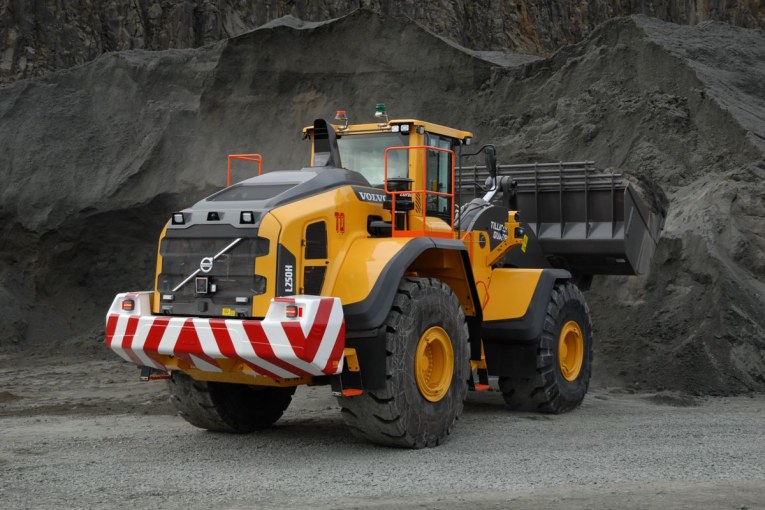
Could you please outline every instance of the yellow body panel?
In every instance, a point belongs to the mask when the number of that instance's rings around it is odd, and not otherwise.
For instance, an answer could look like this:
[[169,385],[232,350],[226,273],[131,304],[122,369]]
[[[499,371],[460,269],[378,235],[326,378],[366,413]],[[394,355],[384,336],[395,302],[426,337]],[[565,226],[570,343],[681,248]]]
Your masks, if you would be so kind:
[[219,372],[212,372],[200,370],[177,358],[161,355],[155,355],[168,368],[182,371],[197,380],[243,384],[261,386],[274,386],[278,387],[295,386],[311,383],[312,378],[274,379],[270,377],[256,374],[243,363],[225,359],[218,359],[217,363],[223,371]]
[[[367,216],[378,216],[388,220],[391,216],[380,204],[360,201],[349,185],[273,209],[269,214],[282,225],[291,225],[288,229],[284,227],[280,240],[281,244],[296,256],[297,294],[304,288],[303,271],[305,265],[325,264],[327,268],[321,294],[340,298],[344,305],[360,301],[367,297],[383,267],[410,239],[400,239],[386,238],[370,239],[367,230]],[[306,261],[303,254],[305,227],[314,221],[327,221],[327,259]],[[340,231],[335,213],[343,214],[344,228]],[[275,259],[271,275],[275,274]],[[254,313],[260,317],[260,311]]]
[[152,298],[152,304],[151,308],[153,314],[160,314],[160,296],[158,290],[159,276],[161,272],[162,264],[162,258],[160,250],[161,246],[161,240],[165,237],[167,229],[167,224],[163,229],[160,235],[157,247],[157,260],[155,272],[154,291]]
[[[401,238],[366,238],[357,240],[351,248],[352,256],[346,257],[338,270],[342,277],[334,280],[333,285],[329,290],[330,295],[340,297],[344,305],[354,303],[362,300],[367,297],[385,266],[411,239]],[[390,284],[398,286],[398,281]]]
[[264,317],[270,304],[271,298],[275,295],[276,289],[276,271],[278,244],[279,236],[282,226],[279,222],[273,215],[269,213],[264,216],[258,231],[258,235],[269,240],[269,248],[268,255],[255,258],[255,274],[262,276],[266,279],[266,290],[264,294],[256,295],[252,297],[252,312],[255,317]]
[[[415,132],[417,127],[421,127],[428,132],[462,140],[474,137],[471,132],[460,130],[434,123],[415,119],[392,119],[388,122],[357,124],[349,124],[346,129],[342,129],[342,125],[332,125],[335,131],[345,134],[366,134],[376,132],[391,132],[391,125],[410,124],[416,128],[411,130]],[[309,134],[313,131],[313,126],[305,126],[301,132]]]
[[[360,201],[350,186],[339,188],[273,209],[267,216],[272,216],[275,222],[282,225],[280,243],[296,256],[296,293],[301,293],[304,287],[303,270],[306,265],[326,264],[327,268],[321,294],[340,298],[344,305],[355,303],[367,298],[386,265],[413,238],[371,238],[367,231],[367,217],[377,216],[390,220],[390,213],[382,208],[381,204]],[[470,292],[467,275],[459,253],[434,249],[424,252],[410,267],[409,273],[440,278],[451,286],[460,299],[467,315],[476,315],[476,310]],[[328,258],[320,261],[303,259],[303,253],[305,226],[315,221],[327,221],[327,246]],[[257,262],[258,273],[275,275],[275,247],[271,248],[270,255]],[[263,301],[254,312],[255,317],[264,315],[273,292],[270,282],[267,293],[259,297]],[[449,232],[448,226],[440,219],[428,217],[428,228],[435,232]],[[344,231],[340,232],[337,227],[336,212],[344,216]],[[261,235],[272,239],[269,233],[261,230]]]
[[525,315],[542,273],[542,269],[510,269],[501,268],[492,270],[488,286],[488,300],[483,312],[484,321],[519,318]]
[[356,350],[357,349],[345,347],[344,350],[344,360],[349,372],[360,372],[360,367],[358,357]]
[[470,290],[469,281],[469,275],[466,273],[461,254],[454,250],[430,249],[421,254],[412,264],[409,272],[413,275],[437,278],[448,285],[459,299],[466,316],[477,316],[477,308]]

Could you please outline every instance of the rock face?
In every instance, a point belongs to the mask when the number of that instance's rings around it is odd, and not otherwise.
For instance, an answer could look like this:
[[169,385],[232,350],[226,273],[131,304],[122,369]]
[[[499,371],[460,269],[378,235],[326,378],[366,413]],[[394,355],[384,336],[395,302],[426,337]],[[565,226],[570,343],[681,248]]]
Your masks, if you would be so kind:
[[393,116],[422,118],[475,131],[478,143],[495,142],[502,163],[548,160],[595,159],[601,167],[619,168],[663,187],[670,200],[666,229],[650,273],[642,278],[597,278],[588,294],[596,329],[596,371],[603,382],[711,393],[765,390],[765,163],[765,33],[714,22],[682,27],[638,16],[613,20],[599,27],[584,41],[543,60],[504,58],[505,66],[432,35],[414,23],[363,10],[333,22],[295,28],[289,20],[202,48],[156,52],[136,50],[102,55],[90,64],[6,86],[0,97],[0,235],[0,347],[51,350],[96,344],[102,336],[104,314],[115,292],[151,288],[158,235],[171,213],[224,185],[227,153],[262,152],[266,169],[299,168],[309,160],[309,146],[299,138],[299,128],[338,109],[348,109],[353,122],[365,120],[376,102],[385,102]]
[[765,27],[765,4],[760,0],[709,0],[697,1],[595,0],[591,2],[522,0],[405,0],[396,2],[389,0],[264,0],[249,2],[230,0],[89,0],[74,2],[0,0],[0,82],[6,82],[88,62],[102,53],[132,49],[158,50],[196,47],[241,34],[274,19],[288,15],[311,21],[325,20],[345,15],[357,8],[372,8],[383,13],[409,17],[438,34],[473,49],[523,52],[538,55],[549,55],[563,45],[579,42],[597,25],[610,18],[632,14],[645,14],[676,23],[693,24],[710,20],[718,20],[748,28]]

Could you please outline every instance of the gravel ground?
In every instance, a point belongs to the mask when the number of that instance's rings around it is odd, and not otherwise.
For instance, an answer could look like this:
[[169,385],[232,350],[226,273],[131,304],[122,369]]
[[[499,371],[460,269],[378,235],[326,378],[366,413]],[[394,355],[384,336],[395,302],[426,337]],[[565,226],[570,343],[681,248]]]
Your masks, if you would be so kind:
[[58,360],[5,355],[0,360],[0,500],[4,509],[41,508],[134,508],[322,508],[469,508],[479,504],[486,508],[749,508],[765,508],[765,397],[697,398],[671,393],[629,393],[619,389],[596,387],[579,410],[560,416],[506,412],[498,392],[472,394],[452,440],[437,449],[410,451],[374,447],[352,438],[345,429],[334,401],[325,387],[299,389],[292,406],[274,429],[249,436],[220,435],[197,430],[174,415],[165,398],[164,383],[138,383],[135,368],[109,358],[100,360]]

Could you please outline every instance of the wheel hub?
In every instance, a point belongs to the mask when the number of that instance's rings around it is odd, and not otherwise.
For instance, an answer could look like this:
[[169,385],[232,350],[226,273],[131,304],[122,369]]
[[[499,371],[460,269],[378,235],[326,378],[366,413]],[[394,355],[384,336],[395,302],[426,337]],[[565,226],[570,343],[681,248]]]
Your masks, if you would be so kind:
[[421,336],[416,349],[414,366],[415,378],[418,388],[423,397],[429,401],[434,402],[440,401],[447,393],[451,384],[454,368],[454,353],[449,335],[442,327],[434,326],[425,331]]
[[560,372],[566,380],[573,381],[577,379],[581,371],[584,355],[584,346],[583,335],[581,329],[576,321],[568,321],[563,327],[560,332],[558,348],[558,359]]

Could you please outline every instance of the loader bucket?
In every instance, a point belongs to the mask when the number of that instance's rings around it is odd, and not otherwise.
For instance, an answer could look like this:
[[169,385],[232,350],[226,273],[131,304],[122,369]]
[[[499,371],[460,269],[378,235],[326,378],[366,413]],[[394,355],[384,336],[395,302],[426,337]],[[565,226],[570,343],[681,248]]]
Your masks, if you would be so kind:
[[[661,191],[654,191],[651,196],[647,187],[630,181],[621,173],[595,171],[593,162],[510,165],[500,165],[500,183],[503,190],[501,198],[507,205],[520,211],[521,219],[536,236],[543,252],[554,265],[567,268],[574,274],[590,275],[599,274],[625,275],[642,274],[647,272],[654,254],[664,222],[666,213],[660,205],[649,205],[662,203]],[[467,168],[462,180],[471,173]]]

